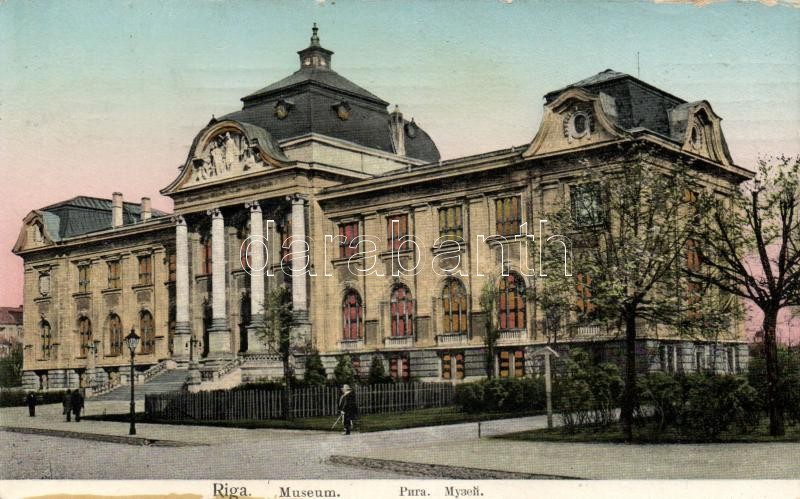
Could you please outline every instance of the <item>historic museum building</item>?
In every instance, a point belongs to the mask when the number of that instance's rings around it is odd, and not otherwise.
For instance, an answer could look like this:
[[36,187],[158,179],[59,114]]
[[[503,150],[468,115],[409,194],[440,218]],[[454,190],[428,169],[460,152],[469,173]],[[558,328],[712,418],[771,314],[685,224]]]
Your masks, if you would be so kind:
[[[546,328],[545,313],[532,298],[541,290],[538,262],[514,236],[537,232],[549,209],[582,193],[577,187],[587,166],[624,162],[624,151],[632,144],[648,144],[649,160],[666,166],[680,159],[692,160],[708,188],[724,196],[753,174],[732,162],[717,116],[707,101],[687,102],[629,75],[608,70],[544,95],[544,114],[538,131],[527,145],[443,161],[432,138],[412,118],[332,70],[332,51],[321,47],[315,26],[310,45],[299,52],[300,68],[289,76],[242,98],[242,109],[212,120],[197,134],[179,176],[160,192],[174,201],[174,214],[153,210],[147,198],[132,204],[115,192],[110,200],[81,196],[29,212],[13,251],[24,259],[24,384],[26,388],[96,387],[104,390],[126,381],[130,356],[122,338],[133,328],[142,338],[135,362],[145,380],[153,373],[192,366],[203,386],[214,387],[281,375],[281,364],[264,335],[265,307],[272,289],[288,285],[296,321],[292,341],[296,374],[302,374],[306,352],[318,350],[329,373],[342,354],[349,354],[357,371],[365,376],[373,359],[381,359],[394,379],[453,380],[486,376],[485,313],[479,294],[488,278],[496,281],[500,295],[493,321],[499,331],[496,372],[500,377],[535,375],[540,367],[532,353],[546,343],[564,352],[579,344],[600,360],[621,361],[622,342],[615,326],[577,315]],[[642,324],[638,365],[645,370],[738,372],[748,363],[743,324],[735,322],[728,335],[712,343],[685,339],[656,324]],[[588,307],[591,296],[577,288],[575,297]]]

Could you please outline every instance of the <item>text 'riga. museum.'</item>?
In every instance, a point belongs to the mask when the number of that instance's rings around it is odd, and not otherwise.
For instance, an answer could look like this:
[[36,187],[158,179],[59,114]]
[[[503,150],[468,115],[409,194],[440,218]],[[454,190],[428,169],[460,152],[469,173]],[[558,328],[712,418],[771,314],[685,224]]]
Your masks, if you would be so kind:
[[[372,361],[381,359],[394,379],[456,380],[486,376],[485,315],[478,298],[487,279],[497,280],[499,306],[492,319],[498,330],[496,374],[501,377],[537,375],[541,366],[532,353],[546,343],[565,353],[578,345],[603,361],[622,362],[622,342],[615,324],[600,323],[587,314],[572,314],[553,323],[531,297],[541,288],[541,281],[520,267],[521,245],[512,238],[542,220],[556,204],[594,194],[578,187],[587,164],[602,166],[632,143],[647,143],[650,161],[666,165],[682,157],[702,166],[705,183],[724,195],[752,175],[732,162],[716,115],[707,101],[687,102],[627,74],[607,70],[546,95],[543,118],[536,136],[524,146],[442,161],[432,137],[387,102],[336,73],[331,66],[333,52],[321,47],[315,26],[310,46],[300,51],[300,70],[243,98],[242,109],[213,120],[197,134],[178,177],[160,192],[174,200],[173,215],[151,209],[149,198],[130,204],[117,192],[111,200],[80,196],[29,212],[13,251],[24,259],[24,387],[32,389],[83,387],[106,390],[126,381],[128,358],[122,339],[132,327],[142,337],[135,361],[147,380],[155,372],[187,369],[190,357],[199,363],[198,389],[216,388],[283,375],[281,361],[262,337],[266,297],[275,286],[289,285],[297,324],[291,340],[295,373],[302,376],[307,352],[317,349],[329,374],[341,355],[348,353],[358,373],[366,375]],[[744,324],[735,321],[727,336],[714,343],[687,340],[654,323],[641,327],[637,364],[644,369],[680,372],[708,369],[737,372],[747,366]],[[591,295],[576,289],[579,310],[591,310]],[[416,263],[422,271],[393,276],[392,268],[412,268]],[[581,209],[600,209],[591,199],[580,199]],[[251,244],[244,258],[241,249],[248,237],[266,244]],[[418,251],[409,251],[404,236],[414,236]],[[351,272],[354,261],[373,271]],[[461,241],[456,251],[444,241]]]

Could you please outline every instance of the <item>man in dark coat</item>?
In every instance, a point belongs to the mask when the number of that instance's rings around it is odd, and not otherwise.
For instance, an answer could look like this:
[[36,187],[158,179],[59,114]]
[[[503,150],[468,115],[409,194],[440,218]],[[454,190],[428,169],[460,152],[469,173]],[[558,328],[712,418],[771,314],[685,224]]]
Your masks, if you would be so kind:
[[75,416],[75,421],[80,423],[80,415],[81,411],[84,407],[84,399],[80,391],[81,390],[76,389],[72,394],[71,403],[72,410]]
[[71,422],[72,400],[71,390],[67,389],[64,395],[62,402],[63,412],[66,416],[66,422]]
[[26,403],[29,409],[29,417],[35,417],[36,401],[36,397],[35,393],[31,391],[26,396]]
[[355,393],[348,384],[342,385],[342,395],[339,401],[338,407],[343,418],[343,423],[344,429],[343,434],[350,435],[353,427],[353,421],[358,414],[358,408]]

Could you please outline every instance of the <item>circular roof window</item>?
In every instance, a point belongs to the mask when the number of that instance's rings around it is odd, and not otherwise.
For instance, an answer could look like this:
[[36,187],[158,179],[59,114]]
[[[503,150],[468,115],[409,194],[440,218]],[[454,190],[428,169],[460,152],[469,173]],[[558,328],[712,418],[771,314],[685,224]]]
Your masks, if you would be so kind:
[[567,125],[567,131],[570,138],[581,138],[588,135],[590,130],[590,117],[588,113],[581,111],[574,113],[570,118]]

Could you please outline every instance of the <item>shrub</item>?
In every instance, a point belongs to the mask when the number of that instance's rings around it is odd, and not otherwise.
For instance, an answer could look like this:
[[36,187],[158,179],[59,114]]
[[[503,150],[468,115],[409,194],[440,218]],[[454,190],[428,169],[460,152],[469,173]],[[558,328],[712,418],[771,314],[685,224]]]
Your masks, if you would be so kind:
[[714,375],[701,374],[686,376],[686,403],[682,415],[683,425],[694,437],[706,440],[716,440],[720,434],[735,425],[742,432],[752,432],[757,425],[760,415],[756,390],[742,377],[727,375]]
[[544,380],[540,378],[503,378],[501,379],[490,379],[456,385],[454,397],[455,404],[463,411],[471,413],[486,412],[525,412],[542,409],[546,406]]
[[592,364],[588,355],[582,349],[574,349],[571,353],[571,357],[565,361],[563,376],[557,379],[554,389],[557,407],[560,412],[565,431],[572,432],[579,426],[608,424],[616,419],[616,411],[622,387],[622,381],[617,365],[607,363],[596,366]]
[[345,354],[340,357],[334,371],[334,379],[338,385],[348,384],[352,386],[356,384],[357,377],[352,365],[352,361],[349,355]]
[[388,375],[386,373],[382,357],[378,355],[373,355],[368,375],[368,384],[379,384],[392,383],[393,379]]
[[662,430],[667,426],[678,422],[683,406],[683,392],[681,384],[674,376],[661,372],[655,372],[638,379],[638,390],[641,404],[652,408],[654,416],[658,422],[657,429]]
[[[2,389],[0,392],[0,407],[26,406],[25,398],[28,391],[21,389]],[[39,391],[35,392],[37,399],[37,405],[59,403],[63,400],[65,390],[57,390],[53,391]]]
[[484,384],[479,382],[456,384],[454,395],[454,402],[463,411],[469,413],[478,413],[484,411],[483,394],[483,388]]
[[306,360],[305,370],[303,379],[305,386],[313,386],[324,385],[328,379],[318,351],[314,348],[310,353]]

